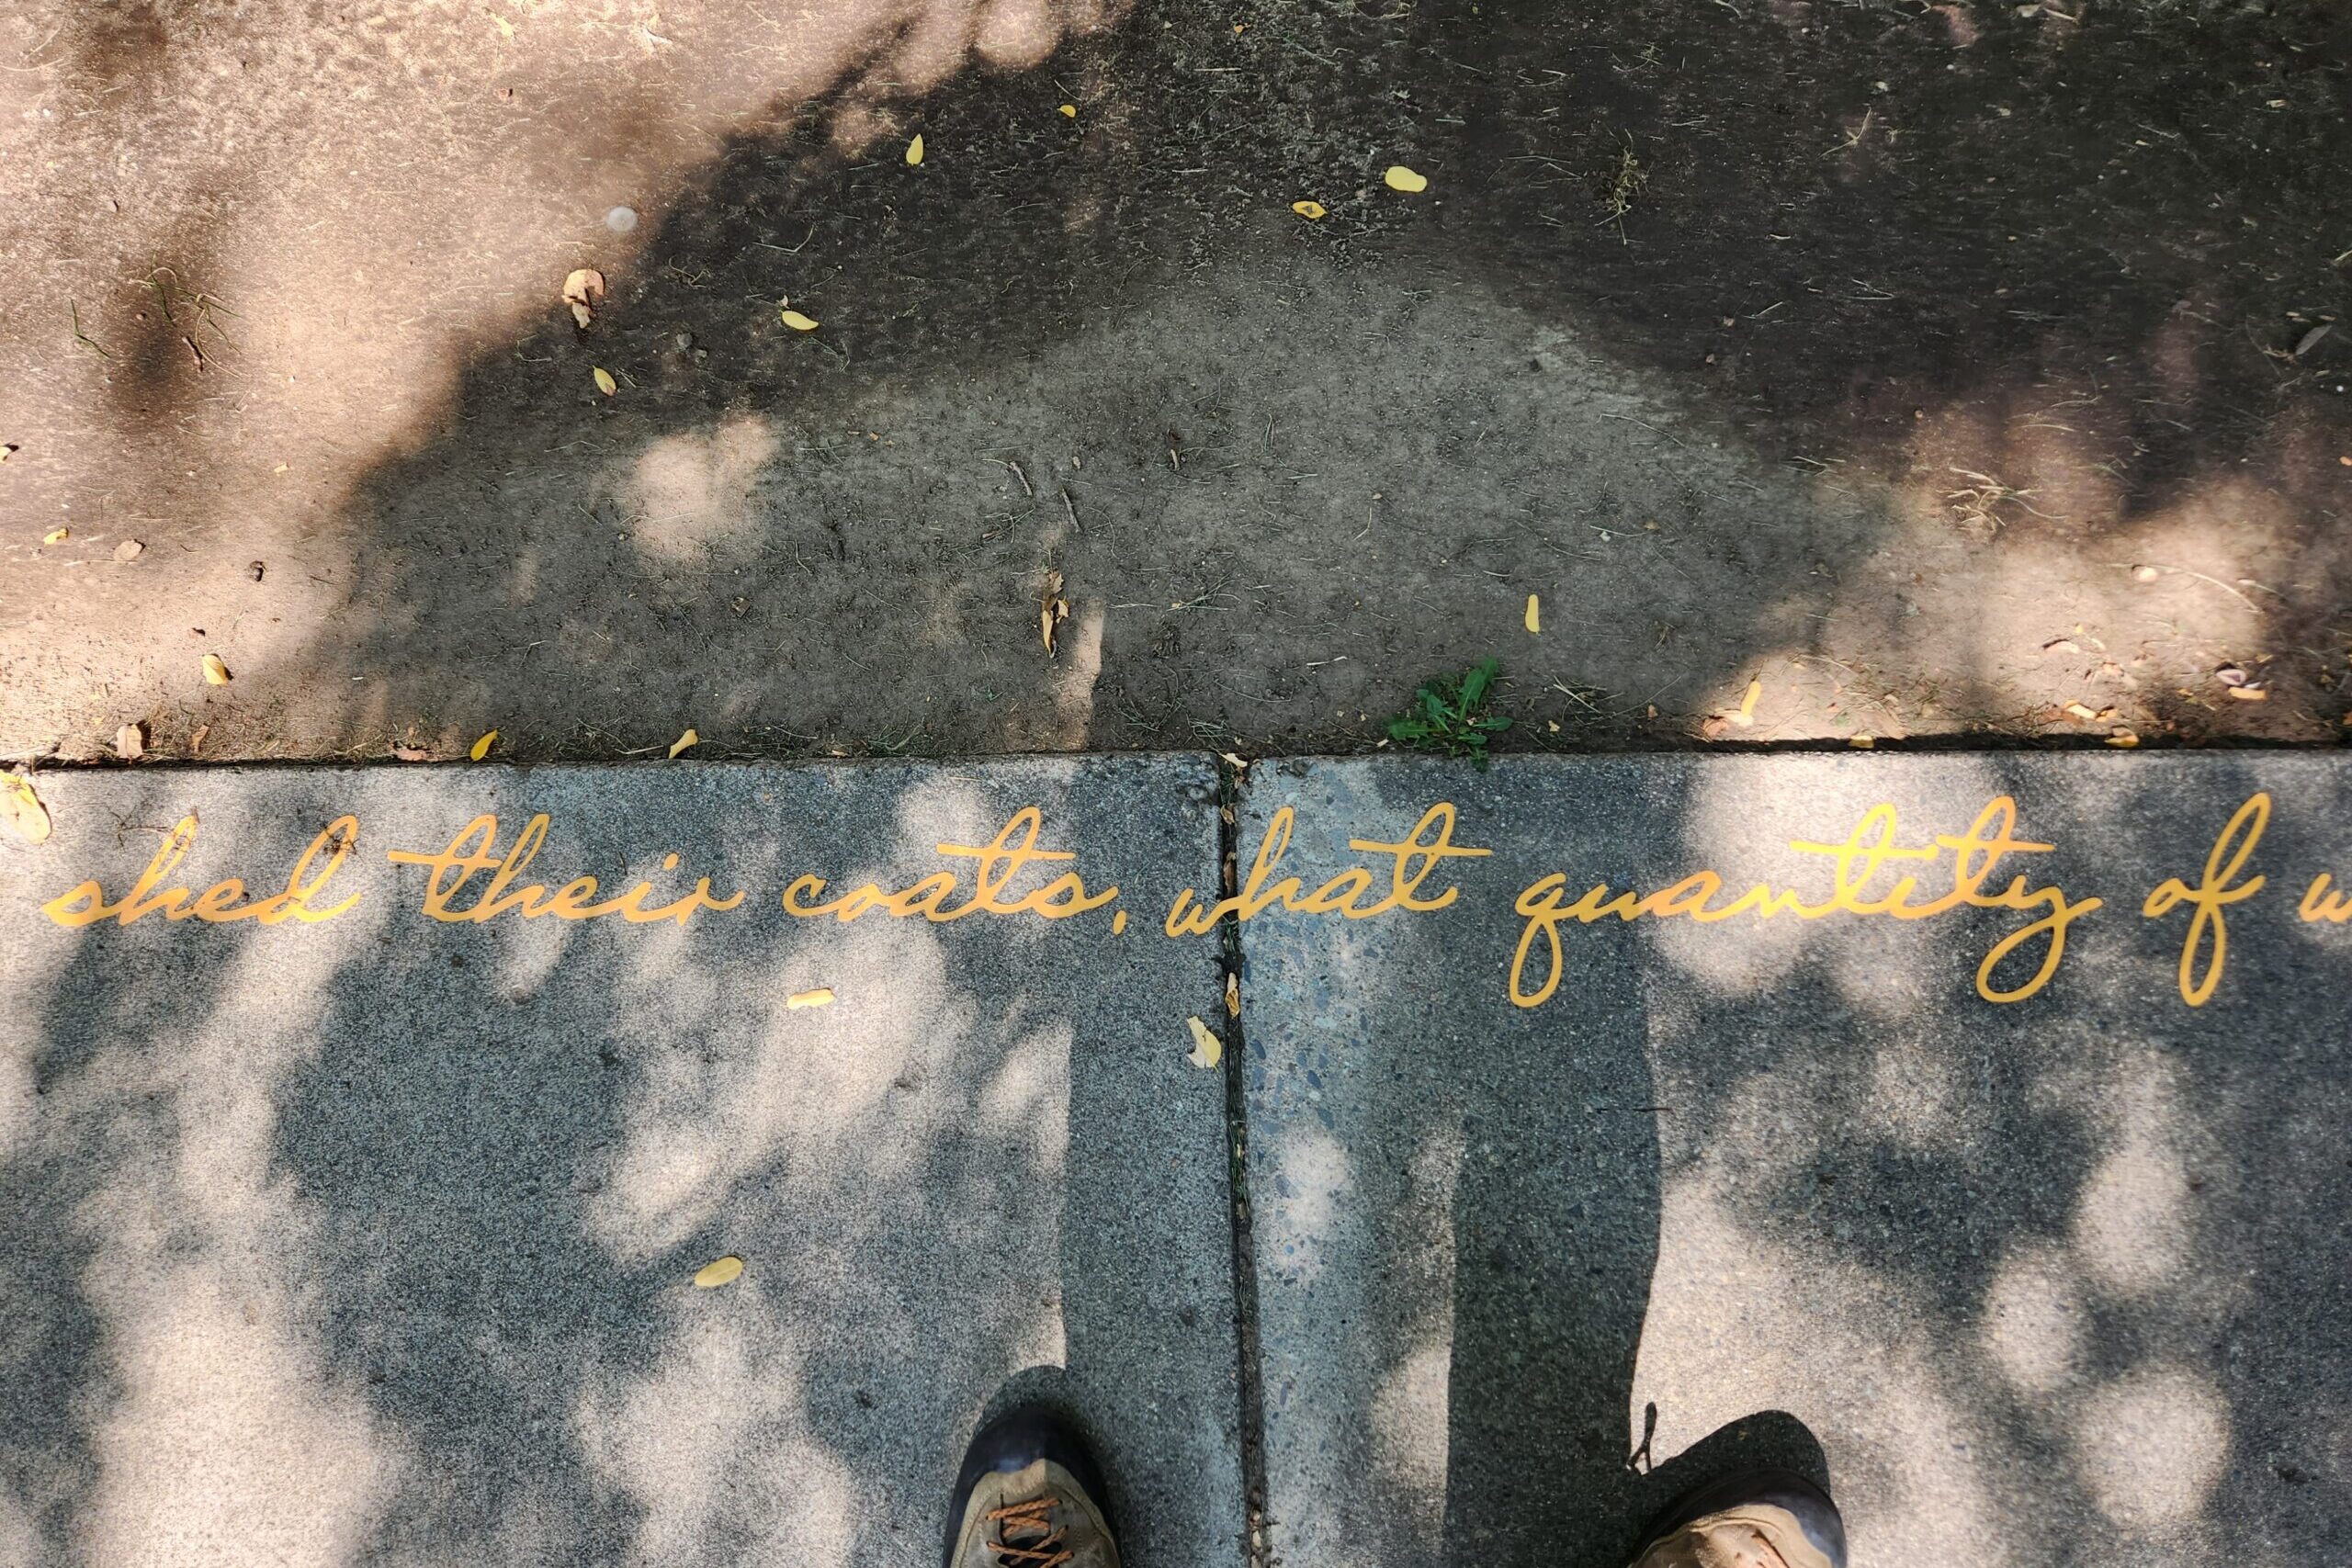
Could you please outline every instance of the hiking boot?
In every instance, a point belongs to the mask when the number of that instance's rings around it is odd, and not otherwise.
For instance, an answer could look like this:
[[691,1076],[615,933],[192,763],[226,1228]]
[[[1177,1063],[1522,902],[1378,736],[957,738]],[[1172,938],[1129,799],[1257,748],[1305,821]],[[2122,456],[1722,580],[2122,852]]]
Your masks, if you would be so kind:
[[1074,1429],[1041,1407],[1029,1406],[1004,1415],[975,1436],[961,1466],[950,1507],[945,1568],[1121,1568],[1107,1516],[1100,1471]]
[[1668,1507],[1651,1525],[1634,1556],[1634,1568],[1847,1568],[1847,1550],[1841,1518],[1827,1495],[1800,1475],[1781,1470],[1754,1470],[1696,1488]]

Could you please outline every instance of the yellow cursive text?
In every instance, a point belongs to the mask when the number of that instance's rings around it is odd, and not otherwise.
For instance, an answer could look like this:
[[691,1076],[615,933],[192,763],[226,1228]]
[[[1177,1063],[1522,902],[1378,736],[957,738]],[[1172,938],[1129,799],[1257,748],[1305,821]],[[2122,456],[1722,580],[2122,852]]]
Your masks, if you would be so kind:
[[1007,900],[1005,891],[1031,862],[1070,862],[1076,853],[1036,848],[1042,829],[1042,812],[1034,806],[1017,811],[986,847],[941,842],[935,849],[941,856],[976,860],[973,887],[961,904],[948,902],[959,886],[955,871],[933,873],[900,889],[887,891],[872,882],[822,903],[808,902],[822,896],[828,884],[815,874],[799,876],[783,892],[782,902],[786,913],[805,919],[831,915],[844,924],[875,910],[898,918],[919,916],[940,924],[975,914],[1032,914],[1049,920],[1069,918],[1107,905],[1120,897],[1117,886],[1090,894],[1078,872],[1068,872],[1019,897]]
[[[2209,999],[2222,977],[2227,955],[2226,906],[2252,897],[2267,882],[2261,874],[2233,886],[2266,829],[2272,801],[2266,792],[2249,797],[2226,824],[2209,852],[2200,884],[2193,889],[2177,878],[2166,878],[2149,894],[2143,906],[2143,917],[2159,918],[2185,902],[2196,908],[2182,947],[2178,974],[2179,993],[2189,1006],[2199,1006]],[[2324,875],[2305,897],[2306,920],[2312,894],[2324,894]],[[2200,953],[2206,955],[2200,971],[2199,961]]]
[[[682,928],[697,909],[729,910],[740,905],[745,896],[741,890],[721,899],[711,895],[709,877],[698,878],[692,891],[666,904],[646,908],[651,885],[641,881],[619,896],[597,901],[598,878],[583,874],[552,891],[539,883],[514,886],[543,847],[551,819],[544,813],[532,816],[503,858],[495,852],[499,818],[487,813],[473,819],[438,853],[397,850],[386,852],[390,862],[432,867],[420,910],[435,921],[481,923],[511,911],[528,920],[550,914],[562,920],[583,920],[616,914],[631,924],[673,920]],[[475,874],[484,870],[493,874],[468,907],[452,907]],[[675,869],[681,858],[674,852],[664,856],[664,870]]]
[[1226,916],[1244,923],[1276,904],[1295,912],[1340,915],[1346,919],[1366,919],[1396,909],[1430,910],[1446,908],[1456,899],[1460,889],[1450,886],[1427,898],[1419,895],[1420,885],[1442,860],[1488,856],[1492,851],[1451,843],[1457,811],[1451,803],[1440,803],[1429,807],[1405,840],[1396,843],[1350,839],[1348,848],[1362,853],[1390,856],[1387,892],[1369,902],[1362,902],[1378,882],[1371,869],[1354,866],[1308,892],[1295,876],[1269,882],[1286,853],[1295,823],[1293,807],[1280,807],[1270,820],[1247,879],[1238,892],[1211,907],[1193,908],[1197,896],[1191,888],[1178,893],[1163,925],[1170,937],[1206,933]]
[[[1724,884],[1715,872],[1702,870],[1648,896],[1630,891],[1611,897],[1607,884],[1596,885],[1569,904],[1566,875],[1547,874],[1520,893],[1513,908],[1525,920],[1508,976],[1510,999],[1520,1008],[1538,1007],[1555,994],[1565,968],[1559,926],[1569,919],[1587,925],[1611,915],[1627,923],[1645,915],[1656,919],[1684,918],[1703,925],[1747,915],[1762,920],[1782,913],[1805,921],[1839,914],[1917,921],[1964,907],[2043,912],[2041,918],[2006,935],[1988,951],[1976,972],[1977,991],[1987,1002],[2011,1003],[2037,994],[2057,971],[2072,922],[2103,904],[2096,896],[2072,900],[2056,886],[2030,890],[2022,874],[1996,891],[1987,887],[1995,868],[2006,854],[2049,852],[2054,846],[2015,837],[2016,804],[2008,795],[1989,801],[1964,834],[1938,836],[1928,844],[1907,848],[1897,844],[1898,815],[1893,804],[1872,806],[1841,844],[1792,841],[1793,852],[1830,858],[1833,886],[1826,898],[1809,903],[1798,890],[1756,884],[1726,904],[1713,902]],[[1951,854],[1951,886],[1936,897],[1919,900],[1917,876],[1905,874],[1874,897],[1866,889],[1891,863],[1932,863]],[[2048,938],[2038,968],[2021,986],[1997,988],[1993,976],[2005,961],[2029,942]],[[1539,941],[1545,949],[1544,980],[1532,991],[1524,985],[1527,964]]]
[[193,897],[186,887],[164,887],[194,841],[198,819],[192,813],[178,820],[152,861],[120,901],[108,904],[98,883],[93,879],[41,906],[41,912],[58,925],[79,929],[112,918],[124,927],[159,911],[168,922],[194,919],[206,923],[229,923],[250,919],[269,927],[289,920],[314,924],[344,913],[360,899],[356,892],[334,906],[317,909],[311,902],[350,855],[359,827],[355,816],[337,817],[313,839],[296,863],[282,892],[245,902],[245,885],[237,878],[223,879]]

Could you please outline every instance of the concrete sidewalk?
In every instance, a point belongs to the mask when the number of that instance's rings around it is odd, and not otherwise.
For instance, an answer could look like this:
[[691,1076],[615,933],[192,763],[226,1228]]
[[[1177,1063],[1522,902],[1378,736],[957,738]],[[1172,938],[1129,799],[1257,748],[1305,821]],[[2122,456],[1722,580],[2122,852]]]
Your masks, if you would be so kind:
[[[1403,759],[1265,761],[1223,782],[1208,757],[1148,756],[926,765],[155,769],[40,775],[55,834],[0,862],[0,1562],[733,1562],[935,1561],[947,1472],[989,1407],[1035,1392],[1082,1410],[1102,1445],[1132,1563],[1617,1562],[1647,1508],[1695,1472],[1763,1457],[1824,1475],[1847,1510],[1858,1564],[2325,1563],[2352,1499],[2346,1041],[2352,942],[2315,877],[2352,875],[2352,776],[2326,755],[1507,759],[1488,773]],[[731,1256],[741,1278],[698,1290],[696,1270]],[[1209,1066],[1188,1019],[1234,1048]]]

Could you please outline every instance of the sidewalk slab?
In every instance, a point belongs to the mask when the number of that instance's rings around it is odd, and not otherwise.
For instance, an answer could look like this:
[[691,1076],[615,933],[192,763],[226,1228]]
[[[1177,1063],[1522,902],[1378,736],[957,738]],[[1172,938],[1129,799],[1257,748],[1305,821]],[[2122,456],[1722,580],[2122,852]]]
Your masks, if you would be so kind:
[[[1242,877],[1280,812],[1294,812],[1287,852],[1261,887],[1297,876],[1300,896],[1358,865],[1385,892],[1397,856],[1349,842],[1402,842],[1436,802],[1459,807],[1451,842],[1494,852],[1437,864],[1415,897],[1459,888],[1450,907],[1361,919],[1271,907],[1244,926],[1248,1173],[1263,1371],[1270,1551],[1287,1568],[1519,1561],[1620,1568],[1647,1512],[1696,1475],[1766,1460],[1825,1475],[1847,1512],[1857,1565],[2017,1568],[2098,1560],[2314,1567],[2336,1560],[2352,1502],[2352,929],[2298,912],[2316,875],[2352,876],[2352,771],[2329,754],[1887,756],[1503,760],[1490,770],[1406,760],[1268,761],[1250,771],[1239,827]],[[1976,891],[2058,889],[2072,909],[2064,954],[2034,995],[1995,1004],[1978,993],[1979,964],[2001,939],[2051,909],[1958,907],[1910,919],[1861,912],[1908,874],[1914,911],[1955,888],[1955,840],[2000,796],[2014,797],[2017,839]],[[1531,999],[1550,967],[1548,916],[1597,885],[1681,895],[1683,910],[1560,921],[1562,983],[1540,1006],[1512,1000],[1513,953],[1534,924],[1517,983]],[[2181,960],[2199,902],[2143,912],[2166,877],[2204,891],[2228,942],[2209,998],[2184,999]],[[1815,917],[1690,919],[1697,871],[1720,874],[1717,911],[1755,883],[1798,891]],[[1792,842],[1844,845],[1881,803],[1897,814],[1885,843],[1928,852],[1901,863],[1847,858],[1859,888],[1835,908],[1836,857]],[[1996,992],[2024,987],[2048,947],[2028,937],[1989,980]],[[2259,794],[2270,808],[2259,837],[2225,828]],[[2214,957],[2210,919],[2188,967],[2198,987]]]
[[[1186,1016],[1222,1013],[1216,942],[1163,939],[1149,910],[1217,874],[1216,777],[1205,759],[1175,757],[939,765],[158,769],[41,776],[55,837],[0,861],[0,1561],[457,1564],[936,1562],[952,1469],[984,1408],[1023,1393],[1063,1398],[1093,1422],[1134,1563],[1238,1563],[1244,1534],[1224,1077],[1188,1065]],[[978,863],[938,845],[983,846],[1034,805],[1046,846],[1080,858],[1021,869],[1006,902],[1073,868],[1091,892],[1114,880],[1137,919],[1114,935],[1112,907],[1072,917],[797,919],[780,901],[797,876],[899,890],[951,868],[968,893]],[[509,889],[541,883],[540,915],[442,922],[424,913],[431,866],[387,857],[442,853],[479,813],[497,815],[499,855],[546,812],[545,845]],[[69,927],[40,911],[88,878],[116,905],[187,814],[198,826],[165,886],[189,889],[178,911]],[[348,813],[356,844],[301,909],[208,924],[196,897],[229,876],[213,915],[281,894],[304,848]],[[710,882],[743,904],[658,921],[563,918],[558,890],[582,874],[604,885],[562,907],[575,915],[643,879],[639,915]],[[734,1283],[698,1290],[697,1269],[730,1254],[745,1263]],[[485,871],[443,907],[461,912],[484,893]]]

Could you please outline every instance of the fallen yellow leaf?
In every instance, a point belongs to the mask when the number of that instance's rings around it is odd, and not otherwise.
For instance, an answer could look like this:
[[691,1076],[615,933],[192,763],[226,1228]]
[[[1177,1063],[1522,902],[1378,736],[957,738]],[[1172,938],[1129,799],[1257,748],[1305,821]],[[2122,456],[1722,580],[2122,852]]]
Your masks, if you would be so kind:
[[1719,716],[1729,725],[1743,728],[1753,726],[1755,709],[1762,690],[1760,677],[1751,678],[1737,709]]
[[2105,743],[2112,747],[2124,748],[2137,747],[2140,743],[2140,737],[2134,732],[2124,730],[2107,737]]
[[1196,1047],[1186,1057],[1194,1066],[1204,1069],[1216,1067],[1221,1060],[1223,1045],[1219,1039],[1199,1017],[1188,1018],[1188,1024]]
[[2269,694],[2264,687],[2250,684],[2224,688],[2229,696],[2234,699],[2247,701],[2267,701]]
[[808,332],[816,330],[820,324],[817,321],[797,310],[784,308],[779,314],[779,320],[783,325],[798,332]]
[[701,739],[696,729],[689,726],[670,748],[668,753],[669,758],[673,760],[685,750],[698,744]]
[[43,545],[48,546],[54,545],[64,541],[70,537],[70,527],[60,527],[48,532],[43,538]]
[[1527,597],[1524,617],[1525,629],[1531,634],[1540,634],[1541,628],[1539,595],[1532,593]]
[[787,1011],[829,1006],[834,1002],[835,995],[831,987],[819,987],[792,994],[787,999]]
[[1302,199],[1292,204],[1291,209],[1302,218],[1311,220],[1319,220],[1327,215],[1327,210],[1322,204],[1312,199]]
[[924,144],[922,135],[917,134],[910,141],[905,153],[905,162],[910,166],[919,165],[922,163],[924,154]]
[[1403,164],[1388,166],[1384,175],[1384,181],[1389,188],[1408,194],[1423,192],[1430,183],[1426,177]]
[[43,843],[51,834],[51,820],[29,779],[21,774],[11,773],[0,775],[0,816],[19,837],[33,844]]
[[1062,103],[1058,107],[1058,111],[1064,118],[1076,118],[1078,112],[1077,107],[1070,103]]
[[2070,701],[2064,705],[2064,711],[2068,715],[2081,721],[2088,722],[2097,720],[2098,715],[2096,711],[2079,701]]
[[600,271],[591,268],[578,268],[568,274],[562,288],[561,299],[569,307],[579,328],[585,329],[592,323],[594,306],[602,300],[606,291],[605,278]]
[[1875,744],[1875,736],[1865,732],[1850,736],[1848,740],[1849,747],[1860,749],[1873,749]]
[[207,653],[202,660],[202,669],[205,681],[209,684],[223,685],[230,683],[232,677],[224,662],[216,655]]
[[495,728],[481,736],[470,747],[469,754],[472,761],[480,761],[487,756],[496,739],[499,733]]
[[593,367],[593,378],[595,385],[602,393],[609,397],[616,394],[617,383],[612,374],[603,367]]
[[743,1273],[744,1264],[740,1257],[729,1255],[711,1261],[696,1272],[693,1280],[694,1286],[700,1289],[714,1289],[724,1286],[733,1281]]

